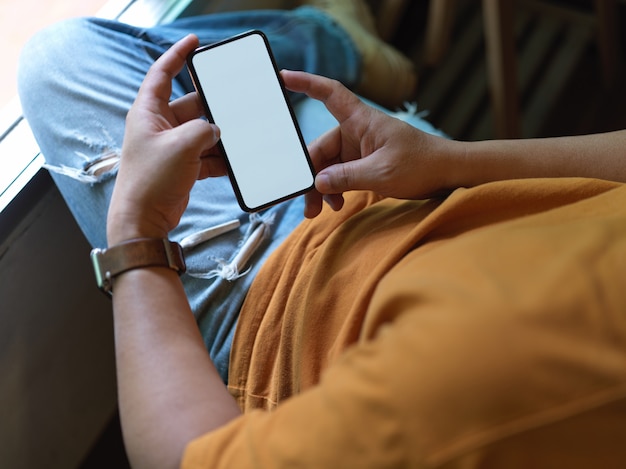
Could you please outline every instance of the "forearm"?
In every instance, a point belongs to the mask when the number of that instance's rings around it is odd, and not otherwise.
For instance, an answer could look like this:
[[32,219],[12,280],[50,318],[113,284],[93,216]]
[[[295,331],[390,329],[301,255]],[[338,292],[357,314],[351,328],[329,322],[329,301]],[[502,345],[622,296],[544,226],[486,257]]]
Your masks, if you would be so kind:
[[623,152],[626,147],[626,130],[607,133],[582,136],[535,139],[509,140],[499,140],[462,143],[463,151],[459,152],[457,147],[455,153],[458,161],[454,169],[456,186],[470,187],[486,182],[509,179],[547,177],[587,177],[626,182],[626,157]]
[[186,445],[193,438],[221,426],[239,414],[238,408],[222,382],[209,357],[190,309],[180,280],[175,272],[165,268],[131,270],[116,279],[114,289],[114,306],[116,353],[120,411],[125,444],[133,467],[177,467]]

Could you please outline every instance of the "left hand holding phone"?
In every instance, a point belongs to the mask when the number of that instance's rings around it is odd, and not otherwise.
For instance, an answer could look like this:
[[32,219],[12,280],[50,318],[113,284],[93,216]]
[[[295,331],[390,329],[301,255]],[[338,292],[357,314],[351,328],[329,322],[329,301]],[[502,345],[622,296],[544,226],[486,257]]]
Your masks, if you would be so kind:
[[371,190],[383,196],[404,199],[423,199],[456,187],[450,180],[459,165],[454,162],[463,159],[464,144],[429,134],[368,105],[337,81],[303,72],[283,70],[281,75],[287,89],[305,94],[311,98],[320,100],[337,120],[339,125],[309,144],[309,153],[317,172],[315,184],[316,189],[306,194],[305,215],[310,218],[317,216],[321,211],[323,199],[334,210],[339,210],[343,205],[343,193],[352,190]]
[[107,235],[109,246],[129,239],[142,237],[163,238],[177,225],[187,205],[190,191],[196,180],[212,176],[226,175],[226,168],[216,144],[220,137],[219,127],[199,118],[205,114],[195,92],[171,102],[172,81],[184,66],[187,55],[198,46],[197,36],[189,35],[175,44],[158,59],[149,70],[127,117],[121,162],[107,220]]

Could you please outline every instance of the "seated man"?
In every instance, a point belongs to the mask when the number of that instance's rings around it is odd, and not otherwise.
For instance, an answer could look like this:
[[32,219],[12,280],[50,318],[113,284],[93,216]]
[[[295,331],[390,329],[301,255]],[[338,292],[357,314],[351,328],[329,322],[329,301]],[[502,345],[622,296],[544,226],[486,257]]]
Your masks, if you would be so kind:
[[[299,72],[282,73],[287,88],[323,102],[340,124],[309,145],[317,171],[316,190],[307,195],[304,210],[311,219],[299,223],[263,264],[248,293],[238,319],[225,387],[201,337],[182,281],[175,270],[163,266],[132,269],[114,278],[113,300],[120,406],[125,441],[132,463],[139,467],[295,467],[622,467],[626,456],[621,439],[626,427],[626,293],[621,285],[626,269],[626,169],[621,154],[626,132],[571,138],[520,141],[456,142],[423,132],[364,104],[335,80]],[[150,69],[127,116],[119,168],[107,216],[106,243],[111,247],[143,240],[173,238],[191,206],[196,186],[224,174],[224,163],[213,150],[220,129],[203,120],[194,94],[170,102],[172,83],[199,40],[191,34],[175,44]],[[322,198],[337,212],[322,209]]]
[[[279,67],[304,70],[338,79],[367,97],[389,106],[399,106],[413,95],[416,77],[409,61],[374,35],[372,16],[362,1],[329,2],[316,0],[295,10],[240,12],[184,18],[173,23],[145,29],[102,19],[73,19],[50,27],[33,38],[22,53],[19,74],[19,90],[24,113],[36,137],[53,178],[89,242],[95,247],[106,246],[105,220],[118,166],[126,114],[149,67],[174,42],[190,33],[198,34],[203,44],[211,43],[254,28],[263,30],[268,36]],[[243,298],[263,261],[303,219],[303,199],[297,199],[250,217],[239,209],[227,177],[198,182],[193,188],[188,210],[170,237],[186,245],[187,273],[184,277],[184,284],[208,348],[225,381],[232,337]],[[305,138],[309,141],[337,123],[324,106],[309,99],[295,99],[296,110]],[[194,90],[189,74],[185,72],[178,75],[173,87],[172,98],[179,97]],[[224,224],[240,227],[207,242],[198,242]],[[413,124],[434,132],[429,124],[415,116],[407,116]],[[260,245],[254,242],[260,233],[264,239]]]

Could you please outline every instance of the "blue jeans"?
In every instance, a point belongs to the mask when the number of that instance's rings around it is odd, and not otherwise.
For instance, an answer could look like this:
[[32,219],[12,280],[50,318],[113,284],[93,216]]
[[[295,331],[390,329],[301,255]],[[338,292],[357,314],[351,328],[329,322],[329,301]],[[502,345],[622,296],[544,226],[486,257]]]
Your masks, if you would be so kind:
[[[79,225],[92,246],[106,247],[106,216],[115,178],[124,131],[125,116],[148,69],[155,59],[179,39],[191,32],[198,35],[202,44],[211,43],[252,28],[264,30],[269,39],[279,67],[307,71],[338,79],[349,87],[358,82],[361,59],[349,36],[330,18],[315,8],[303,7],[289,11],[263,11],[231,13],[193,17],[148,29],[138,28],[112,21],[94,18],[69,20],[50,27],[34,37],[22,52],[18,77],[19,92],[24,114],[32,129],[54,180]],[[227,177],[198,181],[192,191],[188,207],[179,225],[170,235],[170,239],[178,241],[201,230],[232,220],[239,220],[240,227],[211,240],[185,250],[188,272],[183,275],[183,283],[209,352],[222,377],[226,381],[231,343],[240,308],[250,285],[263,262],[303,219],[303,199],[297,198],[251,216],[240,210]],[[309,141],[335,125],[335,121],[320,102],[294,97],[294,106],[305,139]],[[194,90],[188,74],[184,70],[173,82],[173,99]],[[261,229],[262,241],[246,257],[244,266],[238,257],[246,240],[259,234]],[[415,115],[409,115],[407,120],[426,131],[435,132],[429,124]]]

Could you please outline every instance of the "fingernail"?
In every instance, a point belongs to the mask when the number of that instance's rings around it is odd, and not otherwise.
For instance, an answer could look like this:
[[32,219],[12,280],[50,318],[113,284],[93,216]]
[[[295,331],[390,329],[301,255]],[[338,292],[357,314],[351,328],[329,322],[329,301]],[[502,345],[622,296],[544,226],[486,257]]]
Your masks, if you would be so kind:
[[317,173],[315,185],[319,189],[328,189],[330,186],[330,180],[329,175],[323,172],[318,174]]

